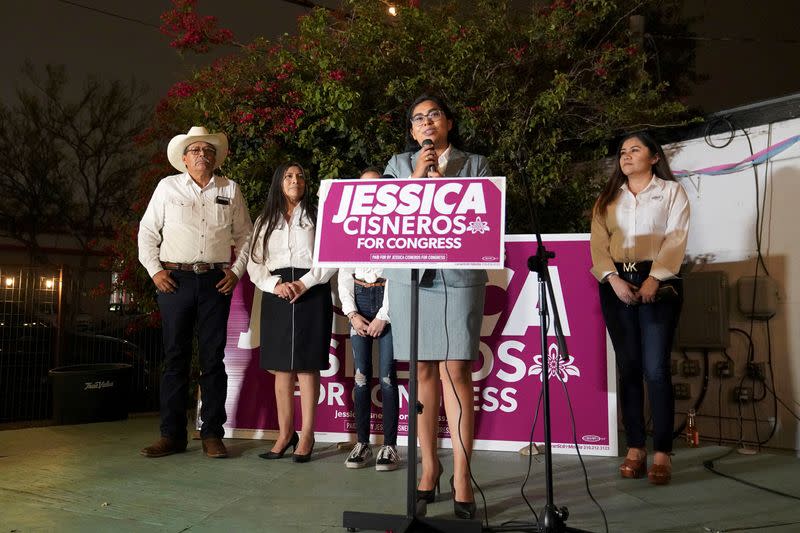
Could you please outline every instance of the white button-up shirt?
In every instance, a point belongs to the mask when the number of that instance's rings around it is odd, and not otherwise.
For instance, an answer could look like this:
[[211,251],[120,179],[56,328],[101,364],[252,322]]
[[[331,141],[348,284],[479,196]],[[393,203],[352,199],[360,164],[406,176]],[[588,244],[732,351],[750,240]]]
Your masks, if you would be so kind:
[[594,215],[591,227],[591,239],[592,273],[600,282],[616,270],[614,262],[653,261],[650,275],[659,280],[674,278],[678,273],[685,254],[689,223],[689,204],[687,195],[683,187],[675,181],[665,181],[654,175],[646,187],[636,195],[631,192],[626,181],[621,187],[615,199],[608,205],[605,217]]
[[[338,280],[338,288],[339,296],[342,306],[342,311],[344,315],[349,315],[351,312],[358,311],[355,301],[355,288],[354,277],[367,283],[375,283],[377,279],[381,277],[383,273],[382,269],[371,268],[367,267],[358,267],[356,268],[343,268],[339,269]],[[388,305],[388,282],[384,287],[382,304],[375,317],[376,318],[389,322]]]
[[187,172],[162,179],[157,186],[140,223],[138,237],[139,259],[151,277],[163,269],[162,262],[186,263],[228,263],[231,258],[231,245],[235,245],[236,257],[231,269],[240,279],[246,268],[252,223],[240,189],[236,183],[224,177],[214,176],[204,188],[196,184]]
[[[265,223],[260,227],[258,235],[253,237],[254,241],[251,255],[247,264],[247,271],[252,282],[263,292],[273,293],[276,285],[282,281],[281,276],[271,274],[277,269],[293,267],[297,268],[312,269],[300,279],[307,288],[326,282],[336,273],[336,269],[312,268],[315,233],[315,226],[306,213],[302,213],[299,207],[294,209],[289,223],[282,217],[270,236],[267,247],[267,257],[263,258],[264,252],[263,244],[267,224]],[[255,225],[259,225],[260,216]]]

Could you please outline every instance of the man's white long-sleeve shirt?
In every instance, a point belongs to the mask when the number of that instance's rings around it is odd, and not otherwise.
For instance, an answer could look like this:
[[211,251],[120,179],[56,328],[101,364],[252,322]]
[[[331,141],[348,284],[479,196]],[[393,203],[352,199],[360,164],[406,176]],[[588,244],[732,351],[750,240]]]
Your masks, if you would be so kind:
[[187,263],[228,263],[231,256],[231,244],[235,245],[236,259],[230,268],[240,279],[246,269],[252,224],[241,190],[236,183],[224,177],[214,175],[204,189],[196,184],[187,172],[163,178],[157,186],[140,223],[138,237],[139,259],[151,277],[163,269],[162,262]]
[[592,273],[600,282],[616,270],[614,262],[653,261],[650,275],[661,281],[676,277],[685,254],[689,224],[689,206],[688,197],[683,187],[675,181],[665,181],[654,175],[647,186],[635,196],[624,182],[615,199],[608,205],[605,217],[593,216],[591,228],[591,239]]
[[[289,222],[281,218],[269,238],[267,246],[267,257],[263,257],[264,253],[264,237],[266,233],[266,222],[259,228],[259,234],[253,237],[252,253],[247,264],[247,270],[252,282],[263,292],[273,293],[276,285],[282,281],[281,276],[272,274],[275,270],[290,267],[309,269],[311,270],[299,279],[308,288],[327,281],[336,273],[336,269],[312,268],[315,233],[315,226],[306,213],[299,208],[294,209]],[[255,226],[259,225],[258,218]]]

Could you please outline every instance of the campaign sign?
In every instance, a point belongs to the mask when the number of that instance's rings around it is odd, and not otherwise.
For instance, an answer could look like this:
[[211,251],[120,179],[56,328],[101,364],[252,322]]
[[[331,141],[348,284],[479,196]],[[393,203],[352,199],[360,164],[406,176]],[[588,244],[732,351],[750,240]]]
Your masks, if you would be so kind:
[[[575,440],[583,454],[617,455],[617,416],[614,363],[600,309],[597,282],[589,272],[591,265],[588,234],[574,235],[544,235],[546,247],[557,254],[548,267],[555,295],[555,305],[548,305],[551,314],[544,355],[541,346],[537,275],[527,269],[527,258],[535,254],[536,242],[531,235],[508,235],[505,240],[505,270],[489,270],[478,360],[473,363],[475,426],[475,448],[487,450],[517,450],[527,444],[532,430],[535,443],[544,440],[540,400],[544,366],[549,369],[553,449],[554,453],[575,453]],[[275,438],[278,427],[274,391],[274,375],[259,368],[260,293],[245,276],[234,290],[229,320],[225,361],[228,377],[226,437],[242,438]],[[347,319],[336,309],[327,366],[321,373],[320,393],[315,426],[317,442],[351,441],[356,438],[353,405],[355,374]],[[399,444],[406,445],[409,413],[408,363],[397,363],[400,397]],[[374,441],[380,441],[383,430],[380,383],[374,378],[371,387],[371,431]],[[557,307],[570,353],[560,353],[552,328],[552,310]],[[439,416],[439,434],[442,446],[452,446],[443,407]],[[295,425],[300,428],[299,385],[295,387]],[[376,350],[372,368],[379,368]]]
[[321,183],[314,256],[314,266],[336,268],[369,264],[374,267],[438,268],[498,269],[503,267],[502,247],[505,223],[505,177],[500,177],[467,178],[346,180],[325,180]]

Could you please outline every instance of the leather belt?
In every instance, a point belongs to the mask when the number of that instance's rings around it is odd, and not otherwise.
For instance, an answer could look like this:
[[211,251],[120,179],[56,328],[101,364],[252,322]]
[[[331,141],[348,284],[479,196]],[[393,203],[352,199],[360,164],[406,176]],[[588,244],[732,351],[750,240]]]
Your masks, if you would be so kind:
[[167,270],[171,270],[190,271],[199,274],[208,272],[212,270],[229,268],[229,263],[191,263],[193,264],[182,263],[162,262],[162,266]]
[[382,278],[378,278],[375,283],[370,283],[354,278],[354,283],[358,285],[366,288],[373,287],[382,287],[386,285],[386,280]]

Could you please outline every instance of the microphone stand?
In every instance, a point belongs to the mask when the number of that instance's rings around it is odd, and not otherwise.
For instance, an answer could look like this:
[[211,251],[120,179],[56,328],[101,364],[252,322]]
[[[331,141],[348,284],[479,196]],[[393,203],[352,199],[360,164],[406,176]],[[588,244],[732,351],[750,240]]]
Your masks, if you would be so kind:
[[[542,359],[542,381],[544,440],[545,451],[544,455],[545,475],[546,505],[538,518],[538,522],[532,531],[540,533],[562,533],[566,532],[591,533],[577,528],[568,527],[565,523],[570,513],[565,506],[559,507],[554,503],[550,395],[549,381],[550,373],[547,343],[548,295],[553,305],[553,323],[560,353],[564,358],[569,353],[563,332],[549,272],[549,260],[555,258],[555,253],[547,250],[543,243],[534,201],[531,197],[524,165],[522,152],[517,152],[516,160],[522,180],[526,185],[526,194],[537,243],[536,254],[528,259],[528,270],[537,273],[539,294],[540,344]],[[493,528],[493,531],[512,531],[511,528]]]
[[[349,531],[355,531],[359,528],[363,529],[391,531],[395,533],[408,532],[477,533],[482,533],[481,521],[476,520],[434,518],[426,518],[427,503],[416,498],[417,438],[417,415],[422,413],[425,407],[418,402],[417,379],[419,307],[419,269],[411,269],[410,333],[409,390],[409,418],[407,464],[406,515],[398,515],[347,511],[343,511],[343,526]],[[439,406],[428,406],[434,409]]]
[[537,524],[529,526],[506,526],[492,527],[491,532],[522,531],[536,533],[592,533],[586,530],[570,527],[565,523],[570,513],[565,506],[559,507],[554,503],[552,460],[552,442],[550,416],[549,362],[547,344],[548,296],[553,304],[554,326],[560,353],[567,354],[567,347],[555,301],[553,289],[548,269],[550,259],[555,258],[555,253],[548,251],[544,245],[537,224],[536,229],[537,249],[536,254],[528,259],[528,269],[537,273],[538,283],[540,330],[540,345],[542,357],[542,387],[543,407],[545,480],[546,502],[544,509],[539,515]]
[[545,473],[546,505],[539,517],[538,531],[542,533],[554,533],[571,532],[588,533],[583,530],[566,526],[565,522],[570,514],[565,506],[558,508],[554,502],[552,459],[551,412],[550,408],[549,367],[547,341],[548,295],[553,305],[554,324],[560,352],[564,357],[568,353],[565,339],[561,325],[552,285],[548,270],[549,260],[555,257],[555,253],[547,250],[542,241],[541,234],[537,225],[536,231],[537,247],[537,254],[528,258],[528,270],[536,272],[538,277],[539,299],[540,334],[542,359],[543,399],[543,415],[545,451],[544,455]]

